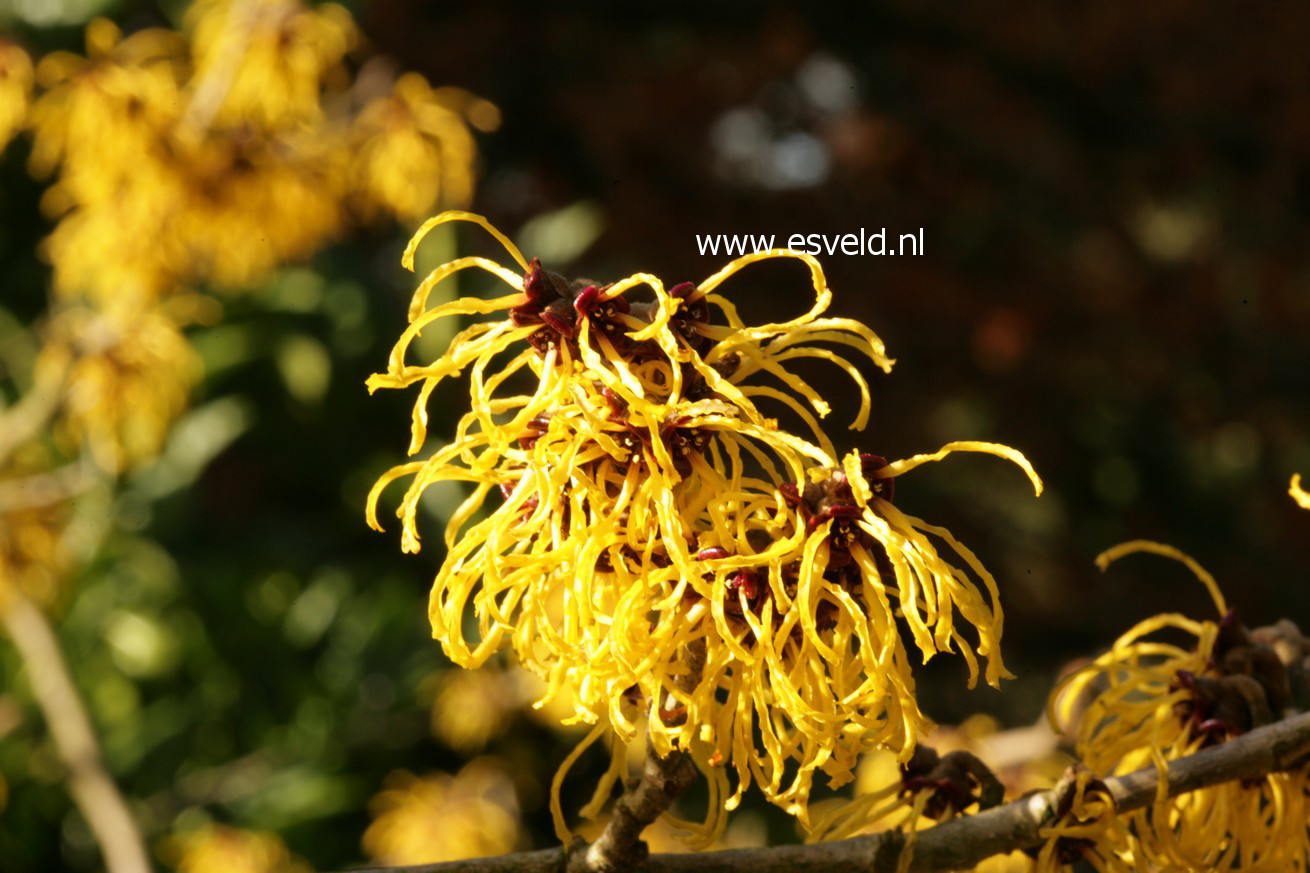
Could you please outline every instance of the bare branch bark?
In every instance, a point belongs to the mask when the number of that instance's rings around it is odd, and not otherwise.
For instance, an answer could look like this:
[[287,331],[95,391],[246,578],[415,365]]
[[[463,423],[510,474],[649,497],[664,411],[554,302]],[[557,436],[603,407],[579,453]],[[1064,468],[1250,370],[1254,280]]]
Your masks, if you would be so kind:
[[695,780],[697,773],[695,766],[682,752],[675,750],[661,759],[648,744],[644,768],[640,779],[628,786],[620,799],[616,802],[613,813],[604,831],[597,840],[575,854],[569,868],[576,873],[611,873],[640,866],[647,858],[647,848],[640,839],[641,833],[661,815]]
[[[637,781],[625,785],[623,796],[616,803],[611,817],[600,837],[585,848],[574,847],[569,862],[570,873],[610,873],[641,866],[648,858],[648,848],[640,838],[644,829],[658,819],[695,780],[697,772],[694,764],[681,750],[672,750],[664,759],[657,755],[648,737],[647,751],[642,774]],[[702,677],[705,661],[705,646],[702,638],[690,645],[685,653],[687,672],[675,681],[681,691],[691,694]]]
[[41,610],[20,592],[12,590],[4,592],[4,603],[0,610],[0,620],[20,653],[33,693],[46,721],[58,753],[68,768],[69,790],[101,849],[103,860],[108,873],[150,873],[151,868],[140,833],[123,797],[103,767],[99,745],[88,717],[70,676],[53,630]]
[[[860,871],[864,873],[894,873],[905,838],[897,831],[826,843],[650,856],[643,869],[652,873],[831,873],[835,871]],[[908,870],[914,873],[967,869],[993,855],[1041,845],[1040,829],[1050,821],[1055,803],[1055,791],[1043,791],[976,815],[962,816],[918,833]],[[1215,784],[1251,778],[1306,765],[1310,750],[1310,713],[1304,713],[1261,728],[1171,763],[1168,772],[1168,795],[1172,797]],[[512,870],[530,873],[564,873],[566,860],[563,848],[516,855],[400,868],[364,868],[354,873],[499,873]],[[1150,806],[1157,792],[1159,775],[1152,767],[1123,776],[1104,780],[1122,813]]]

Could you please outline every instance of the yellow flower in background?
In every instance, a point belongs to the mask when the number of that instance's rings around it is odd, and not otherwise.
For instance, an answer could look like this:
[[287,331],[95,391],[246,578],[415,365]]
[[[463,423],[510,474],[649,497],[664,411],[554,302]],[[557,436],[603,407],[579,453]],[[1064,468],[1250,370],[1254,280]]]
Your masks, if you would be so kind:
[[495,127],[496,108],[457,89],[432,89],[419,77],[401,77],[392,96],[370,102],[358,115],[343,93],[352,83],[340,60],[358,38],[347,10],[332,4],[311,6],[292,0],[203,0],[190,9],[184,34],[155,28],[124,37],[113,23],[99,18],[87,27],[87,57],[61,51],[41,59],[36,78],[45,90],[30,112],[34,138],[31,166],[37,175],[59,172],[42,205],[58,222],[43,250],[54,266],[56,291],[65,297],[103,302],[129,296],[145,301],[202,281],[226,288],[248,287],[279,265],[308,257],[341,232],[347,221],[347,200],[366,218],[387,212],[405,220],[441,201],[460,204],[471,196],[476,150],[468,125]]
[[1003,855],[997,855],[990,857],[973,868],[973,873],[1031,873],[1034,865],[1034,859],[1019,850]]
[[433,89],[419,73],[407,73],[398,78],[390,94],[370,100],[353,122],[350,134],[355,143],[350,176],[362,210],[367,214],[384,208],[406,223],[426,217],[439,202],[461,207],[471,200],[476,149],[468,124],[486,132],[499,126],[499,113],[495,106],[455,88]]
[[489,663],[481,671],[446,670],[438,677],[431,712],[431,727],[433,735],[451,748],[467,755],[481,750],[507,728],[513,715],[532,699],[526,695],[517,670],[507,670]]
[[61,53],[43,59],[40,72],[50,88],[34,109],[33,170],[46,173],[58,164],[61,175],[44,200],[48,210],[63,217],[46,243],[46,253],[55,266],[56,288],[65,294],[103,301],[130,296],[149,300],[197,279],[230,286],[250,283],[284,260],[307,256],[340,227],[338,149],[326,148],[302,131],[277,137],[246,122],[230,129],[195,126],[186,112],[200,97],[196,83],[185,78],[186,45],[178,34],[159,30],[143,31],[121,40],[113,24],[99,19],[88,27],[89,60]]
[[[159,452],[201,369],[179,326],[218,306],[189,286],[249,287],[281,264],[310,256],[343,228],[349,198],[369,198],[355,189],[353,148],[377,150],[380,132],[356,136],[377,123],[377,109],[361,125],[345,92],[353,84],[340,61],[358,37],[344,8],[282,0],[202,0],[190,10],[183,33],[155,27],[126,35],[108,19],[94,19],[85,28],[85,54],[53,51],[34,65],[22,48],[0,39],[0,148],[23,124],[32,130],[30,169],[37,177],[54,175],[41,206],[56,224],[39,251],[53,265],[54,310],[35,364],[38,384],[60,386],[52,445],[76,455],[87,451],[103,469],[114,473],[146,463]],[[421,90],[406,78],[396,89],[433,151],[396,150],[388,154],[390,186],[371,213],[410,210],[398,199],[396,179],[437,177],[440,189],[425,189],[424,200],[469,197],[475,150],[467,125],[494,127],[496,108],[455,89]],[[23,506],[6,513],[0,529],[0,569],[5,581],[45,603],[66,568],[60,512]],[[0,483],[14,489],[50,471],[12,463]]]
[[374,820],[363,836],[363,850],[377,863],[390,866],[410,865],[500,855],[511,851],[524,839],[513,783],[494,760],[486,758],[473,761],[455,775],[437,773],[422,778],[400,771],[389,777],[385,788],[369,804]]
[[62,572],[68,563],[61,543],[68,512],[61,506],[43,506],[5,512],[0,527],[0,610],[4,607],[7,593],[13,589],[42,605],[51,603],[58,593]]
[[313,873],[309,866],[292,855],[279,837],[269,832],[249,831],[218,825],[211,825],[191,833],[174,837],[167,841],[162,854],[167,862],[179,873]]
[[176,33],[161,29],[146,29],[124,38],[116,25],[106,19],[96,19],[86,26],[87,58],[68,52],[56,52],[42,58],[37,67],[37,81],[45,91],[33,105],[30,122],[34,132],[30,165],[34,175],[44,176],[60,168],[59,179],[45,197],[45,206],[56,216],[77,205],[98,203],[121,195],[151,163],[161,146],[161,136],[176,119],[180,108],[179,80],[185,60],[185,45]]
[[36,72],[45,92],[34,102],[30,120],[34,135],[30,166],[37,176],[60,173],[43,198],[44,211],[59,220],[42,253],[54,264],[56,291],[66,297],[88,296],[99,301],[128,297],[147,302],[174,284],[177,253],[165,226],[178,191],[167,164],[167,132],[176,124],[181,104],[179,77],[185,62],[184,45],[175,33],[159,29],[143,30],[124,39],[115,24],[100,18],[87,25],[87,58],[60,51],[42,58]]
[[[1019,464],[1040,494],[1041,481],[1020,453],[996,444],[965,442],[891,464],[876,456],[853,453],[840,460],[818,420],[830,412],[826,399],[786,366],[800,357],[830,361],[851,375],[862,400],[853,428],[865,427],[871,406],[866,381],[852,363],[826,346],[846,346],[886,370],[892,365],[875,333],[856,321],[824,317],[832,295],[814,258],[781,252],[738,259],[702,283],[671,286],[644,272],[608,285],[569,281],[531,262],[481,216],[451,211],[424,223],[404,253],[407,268],[428,230],[448,221],[473,221],[495,236],[523,271],[521,275],[484,257],[462,257],[437,267],[421,282],[386,372],[369,378],[369,389],[421,386],[412,417],[410,453],[417,452],[427,439],[428,404],[439,383],[468,370],[470,409],[457,424],[453,441],[424,460],[400,465],[380,478],[369,498],[368,519],[375,528],[378,496],[391,481],[413,476],[399,508],[405,551],[418,551],[417,509],[424,490],[437,481],[469,481],[474,490],[448,521],[446,556],[433,587],[430,614],[434,635],[455,663],[476,668],[504,645],[548,684],[540,706],[565,693],[575,701],[574,720],[598,725],[556,776],[555,790],[580,750],[611,730],[617,748],[635,739],[643,722],[656,752],[686,749],[710,779],[710,813],[703,825],[684,824],[702,845],[714,842],[747,787],[757,783],[770,800],[805,820],[813,777],[823,771],[835,786],[849,780],[862,751],[885,746],[906,760],[927,723],[917,706],[909,656],[896,623],[903,617],[924,660],[941,651],[960,651],[975,681],[983,655],[989,684],[1006,676],[998,650],[1002,619],[995,582],[972,554],[944,530],[902,513],[891,504],[892,478],[957,451],[990,452]],[[776,324],[748,327],[716,289],[741,268],[769,257],[795,257],[809,268],[815,300],[803,316]],[[489,272],[511,288],[507,296],[427,304],[440,282],[467,268]],[[494,315],[462,330],[436,362],[409,363],[413,339],[438,319],[462,315]],[[803,419],[810,433],[798,438],[759,411],[758,397],[782,404]],[[553,809],[561,838],[568,833],[556,798]],[[940,541],[965,569],[941,557]],[[956,622],[957,615],[975,630],[972,640]]]
[[171,247],[170,262],[184,267],[176,275],[176,282],[205,281],[230,289],[250,286],[279,265],[308,257],[338,233],[344,221],[342,191],[345,155],[337,144],[318,135],[295,132],[272,138],[243,138],[238,132],[211,129],[201,135],[184,128],[175,137],[173,175],[174,193],[155,192],[165,218],[161,226]]
[[0,40],[0,151],[4,148],[24,123],[28,110],[33,81],[33,69],[31,60],[25,51],[16,44]]
[[197,104],[192,111],[221,126],[249,124],[266,131],[319,122],[323,116],[321,97],[326,81],[359,36],[347,9],[331,2],[312,6],[293,0],[199,0],[188,10],[187,21],[193,48]]
[[[9,592],[16,591],[39,604],[48,605],[59,595],[59,584],[70,561],[62,541],[71,511],[64,501],[50,499],[38,488],[29,487],[15,492],[14,483],[32,483],[43,477],[50,477],[53,462],[50,451],[45,446],[28,446],[0,471],[0,486],[8,485],[0,500],[0,610]],[[57,479],[46,478],[44,484],[55,489],[61,487]]]
[[200,366],[196,354],[174,322],[157,309],[117,308],[101,312],[86,308],[70,308],[59,314],[53,322],[37,363],[38,369],[66,368],[66,398],[57,431],[75,448],[83,441],[99,465],[109,472],[118,472],[153,458],[159,451],[174,419],[185,407],[190,387],[199,376]]
[[[1217,621],[1196,621],[1174,613],[1143,620],[1115,643],[1111,650],[1065,680],[1052,695],[1050,713],[1054,723],[1075,721],[1076,754],[1098,776],[1120,775],[1151,765],[1161,772],[1162,792],[1152,806],[1124,818],[1135,839],[1135,849],[1119,851],[1119,858],[1149,863],[1156,869],[1281,871],[1306,868],[1310,861],[1310,836],[1305,825],[1310,816],[1310,778],[1305,767],[1256,779],[1227,782],[1170,798],[1165,797],[1167,763],[1279,718],[1293,702],[1289,669],[1305,648],[1304,639],[1290,622],[1248,631],[1229,609],[1213,577],[1190,557],[1171,547],[1147,541],[1133,541],[1109,550],[1097,559],[1102,568],[1128,553],[1148,552],[1175,558],[1188,566],[1207,588],[1221,618]],[[1193,642],[1183,645],[1150,638],[1164,629],[1185,634]]]

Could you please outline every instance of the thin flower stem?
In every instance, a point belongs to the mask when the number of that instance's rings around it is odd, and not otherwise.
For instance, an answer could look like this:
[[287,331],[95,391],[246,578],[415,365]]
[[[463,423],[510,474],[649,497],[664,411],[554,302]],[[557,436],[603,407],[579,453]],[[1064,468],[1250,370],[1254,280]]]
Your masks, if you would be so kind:
[[654,822],[696,780],[697,772],[689,757],[676,749],[667,756],[661,759],[648,742],[645,763],[641,777],[628,787],[617,802],[605,830],[597,840],[574,854],[569,866],[572,873],[613,873],[638,867],[646,860],[647,850],[640,837],[645,828]]
[[11,589],[4,594],[4,605],[0,609],[0,620],[21,656],[33,694],[44,716],[58,754],[68,768],[68,788],[101,849],[107,873],[150,873],[151,868],[141,835],[122,795],[102,765],[100,749],[87,714],[73,683],[52,627],[38,607],[20,592]]
[[[217,114],[235,79],[248,43],[247,39],[232,39],[226,45],[222,55],[206,76],[192,85],[192,96],[186,110],[185,119],[196,131],[203,131],[208,128]],[[256,4],[248,2],[236,2],[228,10],[228,25],[236,32],[248,35],[254,28],[259,12]]]
[[0,516],[13,512],[50,506],[85,492],[95,486],[100,479],[88,458],[83,459],[49,472],[0,482]]
[[[759,873],[857,871],[864,873],[890,873],[897,870],[905,840],[899,832],[886,832],[826,843],[651,856],[641,868],[648,873]],[[912,873],[931,873],[969,868],[991,856],[1042,844],[1041,830],[1052,818],[1057,792],[1049,789],[975,815],[965,815],[918,833],[908,870]],[[1290,717],[1169,763],[1167,794],[1171,797],[1223,782],[1254,778],[1306,765],[1310,750],[1310,712]],[[352,873],[499,873],[513,870],[528,873],[565,873],[567,853],[561,848],[516,855],[405,867],[357,869]],[[1121,813],[1150,806],[1156,795],[1160,774],[1152,767],[1104,780]]]
[[[648,857],[648,848],[640,839],[642,832],[657,820],[696,779],[697,771],[692,761],[684,752],[675,749],[662,759],[656,752],[648,736],[646,757],[640,778],[625,786],[624,793],[616,803],[607,827],[596,841],[573,852],[569,864],[571,873],[615,873],[642,865]],[[692,693],[703,674],[705,658],[704,640],[699,640],[687,648],[687,671],[676,683],[683,692]]]
[[56,377],[38,381],[18,403],[0,413],[0,467],[4,464],[16,451],[42,430],[58,409],[62,400],[63,372]]

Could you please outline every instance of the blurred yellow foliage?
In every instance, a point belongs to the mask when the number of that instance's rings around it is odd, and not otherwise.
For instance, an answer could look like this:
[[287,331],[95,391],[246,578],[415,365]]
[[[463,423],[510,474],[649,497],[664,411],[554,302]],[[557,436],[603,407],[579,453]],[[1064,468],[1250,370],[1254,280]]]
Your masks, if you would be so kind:
[[[61,503],[36,500],[21,506],[7,506],[0,527],[0,609],[4,608],[11,591],[15,591],[39,603],[49,603],[57,591],[57,582],[67,562],[61,542],[69,508]],[[48,465],[47,450],[34,446],[23,452],[5,468],[5,480],[32,481],[29,477],[38,476]]]
[[454,750],[467,754],[479,751],[506,729],[511,719],[528,707],[526,714],[545,727],[567,735],[576,734],[581,728],[569,722],[575,711],[573,699],[568,691],[548,697],[549,687],[544,680],[521,666],[490,662],[478,671],[447,670],[435,678],[435,694],[431,711],[432,735]]
[[[86,55],[54,51],[34,65],[19,46],[0,42],[0,146],[21,125],[32,129],[31,171],[38,176],[56,175],[43,198],[43,209],[57,221],[42,250],[53,266],[54,295],[67,307],[52,314],[36,366],[38,377],[65,390],[56,429],[64,447],[76,454],[82,441],[99,464],[113,474],[156,456],[201,369],[181,330],[191,317],[173,302],[196,298],[187,287],[199,283],[230,289],[250,286],[279,265],[309,256],[340,233],[352,217],[413,219],[439,205],[463,205],[472,195],[476,151],[469,125],[492,129],[500,118],[494,106],[457,89],[433,89],[419,75],[351,75],[346,58],[360,40],[348,10],[333,4],[310,5],[294,0],[201,0],[188,11],[181,33],[157,27],[125,35],[111,20],[96,19],[85,28]],[[33,82],[42,90],[28,107]]]
[[166,861],[180,873],[311,873],[310,867],[292,856],[288,849],[275,834],[242,830],[218,825],[214,825],[168,840],[161,853]]
[[433,89],[422,76],[412,72],[399,77],[391,94],[373,99],[363,108],[352,130],[355,151],[351,174],[361,208],[367,214],[382,208],[409,222],[424,218],[439,199],[456,204],[471,200],[472,175],[467,171],[475,156],[475,145],[464,121],[489,129],[499,125],[499,111],[491,104],[453,88]]
[[523,702],[511,675],[499,669],[486,669],[479,671],[449,670],[441,675],[431,713],[432,734],[454,750],[467,754],[481,750],[492,739],[504,731],[507,721]]
[[40,61],[37,78],[46,89],[31,111],[33,173],[61,172],[45,199],[45,209],[61,219],[46,245],[59,294],[99,300],[158,297],[194,281],[229,287],[247,286],[281,263],[306,257],[342,231],[351,208],[370,218],[385,212],[410,221],[441,203],[461,206],[471,197],[475,148],[467,121],[496,121],[495,108],[454,88],[435,91],[416,73],[400,77],[391,96],[371,96],[376,76],[353,82],[342,60],[359,38],[347,11],[330,3],[314,7],[286,0],[204,0],[190,9],[184,34],[154,28],[123,37],[115,25],[100,19],[87,26],[87,57],[59,51]]
[[3,608],[11,585],[28,597],[39,602],[49,602],[56,592],[59,572],[66,563],[62,558],[60,547],[62,515],[57,508],[43,507],[7,514],[4,525],[0,526],[0,608]]
[[157,455],[173,420],[185,407],[188,390],[200,371],[199,359],[175,323],[155,308],[142,310],[114,308],[101,311],[80,307],[61,311],[53,321],[38,360],[38,369],[67,368],[65,410],[57,433],[75,449],[83,440],[100,467],[115,472]]
[[374,820],[363,836],[363,850],[379,864],[397,866],[500,855],[513,850],[523,837],[514,785],[493,758],[480,758],[466,765],[458,774],[435,773],[421,778],[401,770],[389,776],[385,789],[374,797],[370,805]]
[[33,70],[30,58],[20,47],[11,43],[0,41],[0,150],[5,146],[20,128],[26,115],[33,81]]
[[312,7],[293,0],[200,0],[188,11],[187,24],[192,31],[195,95],[200,102],[191,106],[192,113],[202,112],[219,127],[248,125],[266,132],[322,122],[325,114],[319,99],[324,81],[359,38],[348,10],[330,2]]

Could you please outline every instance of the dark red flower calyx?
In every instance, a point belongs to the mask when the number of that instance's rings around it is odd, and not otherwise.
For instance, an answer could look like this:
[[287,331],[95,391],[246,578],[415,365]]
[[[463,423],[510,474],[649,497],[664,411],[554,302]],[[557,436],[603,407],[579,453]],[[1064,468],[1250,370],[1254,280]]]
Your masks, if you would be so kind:
[[683,282],[667,290],[670,296],[680,301],[678,308],[670,320],[670,326],[683,342],[689,347],[698,352],[702,351],[712,342],[700,329],[709,324],[710,310],[704,294],[693,300],[688,298],[698,289],[692,282]]
[[549,428],[551,413],[545,412],[534,417],[528,422],[524,431],[516,438],[523,449],[531,448],[541,436],[547,432]]
[[1295,661],[1295,653],[1278,650],[1278,637],[1270,633],[1271,628],[1261,628],[1251,631],[1240,621],[1235,610],[1229,610],[1219,622],[1215,644],[1204,676],[1185,670],[1178,670],[1170,691],[1186,690],[1189,698],[1175,705],[1175,714],[1185,722],[1190,721],[1197,732],[1204,735],[1207,743],[1218,742],[1281,718],[1296,702],[1293,690],[1293,671],[1288,661]]
[[976,803],[982,811],[998,805],[1004,800],[1004,787],[987,766],[971,752],[958,750],[941,757],[932,747],[918,746],[909,761],[901,766],[901,794],[908,797],[925,790],[932,792],[924,808],[924,815],[936,819],[961,812]]
[[622,325],[617,322],[618,314],[627,312],[628,306],[622,298],[602,299],[603,289],[584,280],[571,282],[558,274],[544,269],[535,257],[530,263],[523,282],[525,302],[510,310],[510,321],[519,326],[539,324],[544,328],[529,336],[529,342],[541,352],[560,342],[575,343],[583,319],[593,320],[604,333],[622,336]]
[[829,567],[840,567],[850,562],[850,548],[858,542],[867,549],[872,545],[873,538],[859,526],[858,522],[864,511],[856,501],[848,479],[842,470],[834,469],[818,481],[810,480],[805,483],[803,490],[788,482],[779,487],[783,497],[790,505],[799,507],[808,532],[813,532],[826,522],[831,521],[828,538],[830,548]]
[[878,477],[877,472],[890,465],[886,458],[880,455],[862,452],[859,456],[861,471],[874,496],[892,503],[894,495],[894,476],[888,476]]
[[[732,571],[724,583],[727,593],[724,602],[725,613],[735,618],[741,618],[746,608],[758,615],[763,598],[769,591],[767,580],[762,570],[747,567]],[[702,561],[721,560],[731,556],[731,552],[723,546],[711,546],[698,550],[695,557]],[[712,582],[714,578],[713,573],[705,573],[702,578]]]

